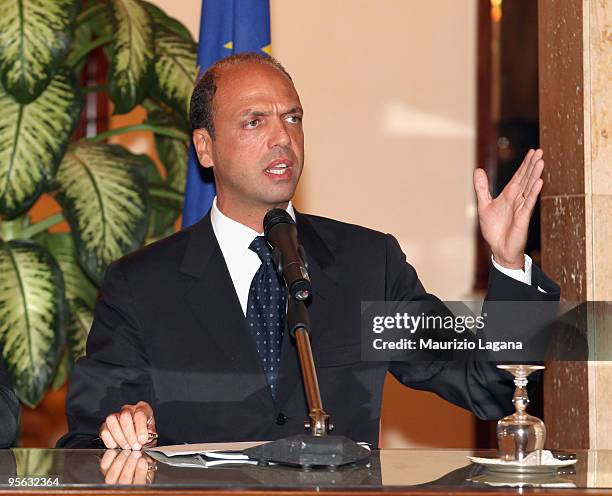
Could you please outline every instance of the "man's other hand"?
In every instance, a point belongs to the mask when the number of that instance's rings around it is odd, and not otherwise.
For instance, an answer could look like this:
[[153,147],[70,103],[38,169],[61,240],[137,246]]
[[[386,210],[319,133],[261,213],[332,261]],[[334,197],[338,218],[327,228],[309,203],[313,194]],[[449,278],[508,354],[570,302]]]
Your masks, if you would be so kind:
[[128,404],[124,405],[119,412],[110,414],[106,418],[105,422],[101,426],[99,435],[106,447],[111,449],[120,448],[126,450],[132,450],[136,451],[140,450],[145,446],[152,446],[156,445],[156,429],[154,416],[152,407],[146,402],[141,401],[136,404]]
[[486,172],[482,169],[476,169],[474,173],[474,186],[477,196],[478,214],[482,235],[491,248],[495,261],[506,268],[515,269],[524,269],[524,252],[526,244],[529,224],[532,213],[543,184],[541,176],[544,167],[543,154],[542,150],[529,150],[522,163],[510,181],[499,195],[494,200],[490,194]]

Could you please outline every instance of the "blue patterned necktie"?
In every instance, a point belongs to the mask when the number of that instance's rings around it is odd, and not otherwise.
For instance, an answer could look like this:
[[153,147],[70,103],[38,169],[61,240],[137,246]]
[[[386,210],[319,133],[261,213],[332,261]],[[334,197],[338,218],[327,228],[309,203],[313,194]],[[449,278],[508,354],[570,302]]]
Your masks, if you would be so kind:
[[251,283],[248,299],[246,317],[249,330],[254,340],[273,397],[275,397],[276,380],[278,376],[281,346],[285,323],[286,307],[286,301],[285,288],[278,276],[273,262],[271,249],[263,236],[257,236],[248,248],[257,254],[262,262]]

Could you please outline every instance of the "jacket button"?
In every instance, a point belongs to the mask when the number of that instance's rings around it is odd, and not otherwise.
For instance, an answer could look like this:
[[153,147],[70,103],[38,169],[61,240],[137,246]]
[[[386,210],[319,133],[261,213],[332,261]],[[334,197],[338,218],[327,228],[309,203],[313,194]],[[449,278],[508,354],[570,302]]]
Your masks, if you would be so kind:
[[286,423],[288,419],[283,413],[279,413],[276,419],[276,424],[280,426],[286,424]]

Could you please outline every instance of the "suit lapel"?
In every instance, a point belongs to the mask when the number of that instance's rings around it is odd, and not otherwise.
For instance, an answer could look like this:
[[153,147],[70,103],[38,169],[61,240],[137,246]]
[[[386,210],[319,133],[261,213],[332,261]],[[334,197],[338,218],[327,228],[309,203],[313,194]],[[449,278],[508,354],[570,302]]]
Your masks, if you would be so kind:
[[272,399],[255,345],[246,327],[246,322],[228,270],[216,237],[208,214],[192,228],[190,239],[181,266],[181,271],[195,277],[194,281],[186,293],[186,301],[200,323],[203,329],[226,356],[229,364],[237,373],[237,380],[243,381],[241,387],[248,391],[256,391],[257,398],[270,407]]
[[[325,331],[323,325],[333,305],[333,297],[337,284],[337,279],[334,269],[333,243],[324,240],[316,231],[308,217],[296,211],[296,221],[299,241],[305,251],[308,264],[308,269],[313,289],[313,296],[309,303],[309,309],[311,325],[311,341],[316,342]],[[290,398],[296,387],[303,388],[298,356],[295,341],[286,334],[283,338],[278,391],[276,401],[277,407],[282,407]]]

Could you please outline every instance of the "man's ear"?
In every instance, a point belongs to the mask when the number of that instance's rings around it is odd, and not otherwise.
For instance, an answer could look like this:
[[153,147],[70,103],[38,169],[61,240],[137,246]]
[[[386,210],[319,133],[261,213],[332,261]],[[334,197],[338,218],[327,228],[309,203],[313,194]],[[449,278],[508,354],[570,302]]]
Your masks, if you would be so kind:
[[212,140],[209,133],[206,129],[197,129],[193,131],[192,137],[197,157],[199,162],[203,167],[208,168],[214,166],[212,155]]

